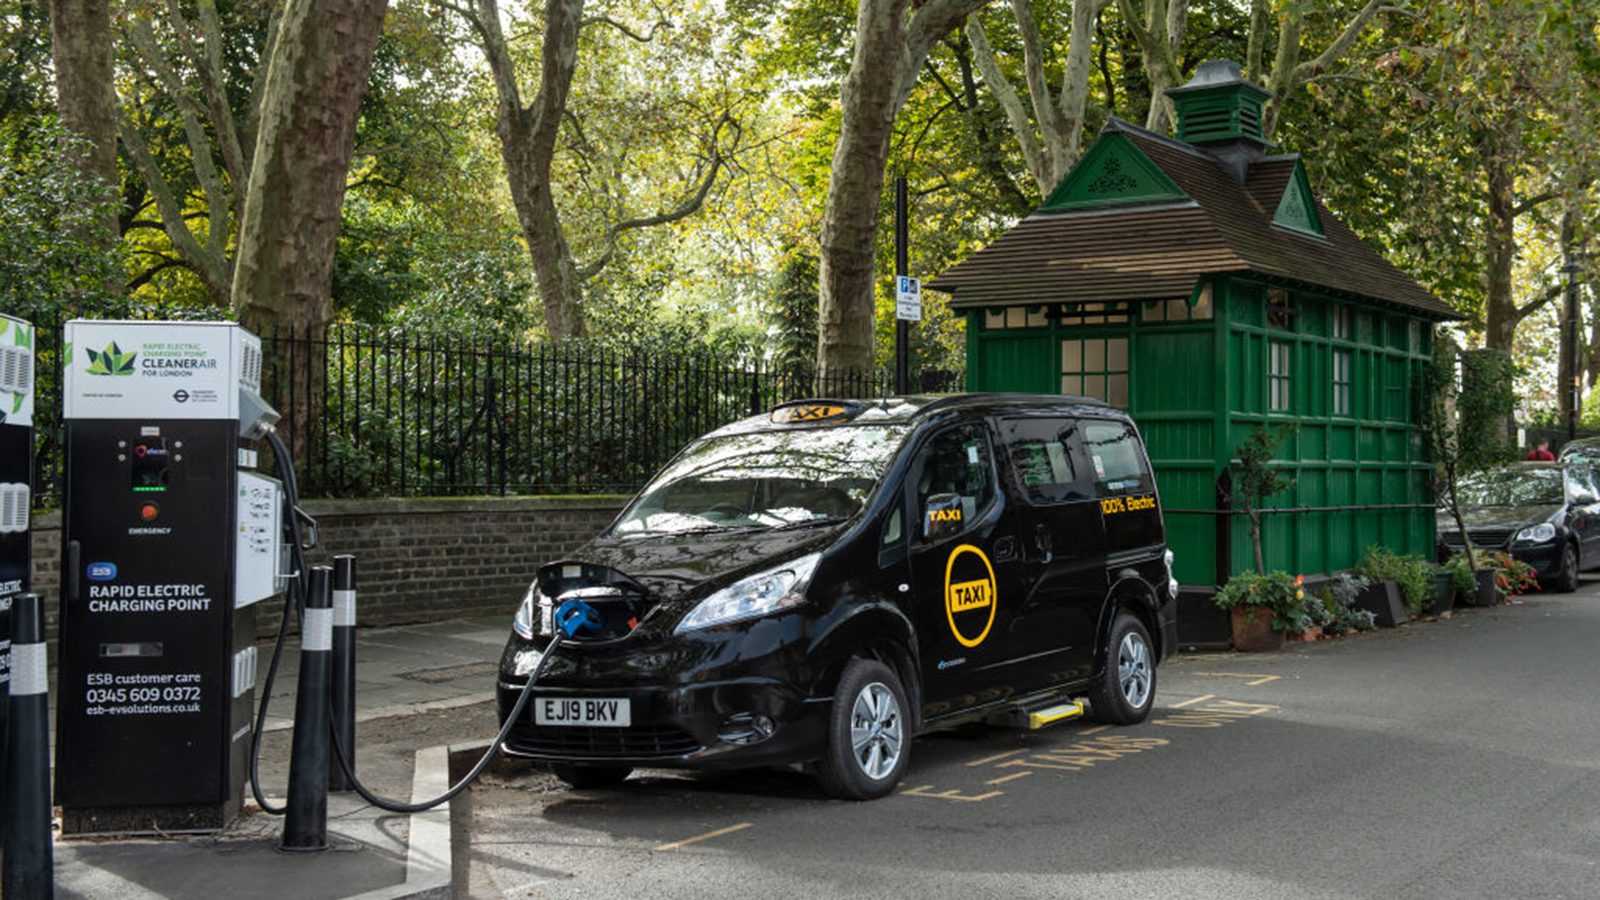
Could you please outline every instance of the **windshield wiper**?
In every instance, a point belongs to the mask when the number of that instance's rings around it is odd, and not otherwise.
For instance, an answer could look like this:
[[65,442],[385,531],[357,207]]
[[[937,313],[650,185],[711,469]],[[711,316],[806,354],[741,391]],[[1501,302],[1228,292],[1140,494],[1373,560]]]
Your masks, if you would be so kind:
[[785,523],[780,525],[772,526],[769,530],[773,531],[790,530],[821,525],[836,524],[847,520],[837,517],[822,517]]

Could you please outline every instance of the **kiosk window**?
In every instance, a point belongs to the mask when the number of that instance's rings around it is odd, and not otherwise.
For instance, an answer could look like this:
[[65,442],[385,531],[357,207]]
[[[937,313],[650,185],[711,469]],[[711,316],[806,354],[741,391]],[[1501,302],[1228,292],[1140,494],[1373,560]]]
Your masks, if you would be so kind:
[[1074,460],[1071,447],[1078,440],[1075,422],[1058,419],[1015,419],[1002,422],[1008,455],[1017,478],[1027,491],[1031,500],[1038,505],[1086,499],[1090,497],[1089,485]]
[[1137,435],[1131,424],[1110,422],[1084,423],[1083,429],[1085,447],[1091,463],[1096,492],[1100,495],[1153,491],[1153,478],[1139,446]]
[[926,508],[929,498],[938,495],[955,494],[959,499],[963,529],[984,512],[993,501],[995,494],[993,470],[985,428],[980,424],[968,424],[954,427],[935,435],[919,452],[912,469],[916,494],[916,509],[920,511]]

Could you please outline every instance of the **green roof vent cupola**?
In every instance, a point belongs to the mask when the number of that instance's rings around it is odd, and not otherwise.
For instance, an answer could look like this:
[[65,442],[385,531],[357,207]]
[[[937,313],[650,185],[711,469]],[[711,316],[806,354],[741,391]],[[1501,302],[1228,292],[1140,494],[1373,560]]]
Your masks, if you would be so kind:
[[1174,106],[1178,140],[1198,146],[1219,159],[1242,182],[1250,161],[1261,158],[1265,149],[1274,145],[1262,133],[1263,104],[1274,94],[1242,78],[1241,65],[1231,60],[1221,59],[1201,62],[1192,80],[1186,84],[1166,91]]

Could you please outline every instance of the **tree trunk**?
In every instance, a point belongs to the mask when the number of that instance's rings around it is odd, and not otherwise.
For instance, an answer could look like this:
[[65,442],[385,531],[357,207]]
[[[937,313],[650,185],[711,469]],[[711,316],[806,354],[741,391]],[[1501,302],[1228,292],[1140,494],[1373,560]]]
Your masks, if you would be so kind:
[[[340,215],[359,108],[385,14],[386,0],[288,0],[270,61],[235,263],[232,304],[242,323],[257,329],[270,322],[293,334],[317,337],[332,317],[330,293]],[[298,386],[284,419],[301,424],[289,434],[289,445],[297,459],[305,459],[308,429],[318,420],[321,407],[322,368],[313,364],[310,384]]]
[[[72,153],[69,162],[85,179],[98,181],[110,197],[116,193],[119,182],[116,153],[119,110],[114,91],[109,3],[105,0],[50,0],[52,46],[58,111],[63,128],[85,141],[84,154]],[[93,234],[81,236],[99,248],[108,251],[120,240],[117,208],[110,206]],[[105,286],[110,293],[122,293],[121,278],[115,278]]]
[[[987,0],[930,0],[908,21],[908,0],[860,0],[858,10],[853,59],[841,91],[841,131],[832,160],[820,240],[821,246],[818,375],[824,379],[869,373],[874,363],[874,298],[877,220],[894,121],[933,42],[943,37],[969,13],[983,6]],[[861,393],[871,388],[870,382],[858,382],[846,393]]]
[[497,4],[491,0],[480,0],[475,21],[497,88],[497,132],[507,173],[508,185],[529,252],[549,334],[557,340],[584,336],[588,330],[581,302],[580,278],[555,205],[549,176],[559,129],[576,67],[584,0],[550,0],[546,3],[541,78],[535,101],[525,109],[516,80],[514,64],[500,26]]
[[1485,224],[1486,277],[1485,308],[1485,348],[1509,354],[1519,319],[1513,292],[1513,275],[1516,247],[1515,233],[1516,211],[1514,175],[1498,136],[1491,132],[1480,147],[1481,163],[1486,182],[1489,215]]

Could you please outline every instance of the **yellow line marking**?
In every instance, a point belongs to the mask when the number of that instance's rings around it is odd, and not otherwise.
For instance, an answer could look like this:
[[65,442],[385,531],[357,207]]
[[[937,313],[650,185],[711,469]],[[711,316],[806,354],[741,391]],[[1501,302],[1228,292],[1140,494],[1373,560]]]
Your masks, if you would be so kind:
[[984,765],[1011,756],[1022,753],[1027,752],[1024,748],[1016,750],[1009,751],[983,758],[967,763],[967,767],[975,767]]
[[935,799],[943,799],[966,802],[979,802],[1003,795],[1004,791],[994,791],[977,795],[965,795],[954,789],[932,793],[933,785],[923,785],[903,791],[902,795],[914,796]]
[[1255,686],[1268,683],[1272,681],[1279,680],[1282,676],[1244,673],[1210,672],[1195,672],[1197,676],[1216,677],[1228,677],[1246,679],[1254,679],[1246,682],[1247,686]]
[[752,826],[753,823],[745,822],[686,839],[662,845],[652,848],[651,852],[662,852],[677,849],[691,844],[729,834]]
[[1217,695],[1202,695],[1197,697],[1178,703],[1172,705],[1173,708],[1181,708],[1199,703],[1208,700],[1212,699]]
[[1035,773],[1031,771],[1023,771],[984,782],[988,785],[997,785],[1009,781],[1029,776]]
[[1086,736],[1095,734],[1109,729],[1112,726],[1106,725],[1102,725],[1100,726],[1092,727],[1079,732],[1079,736]]

